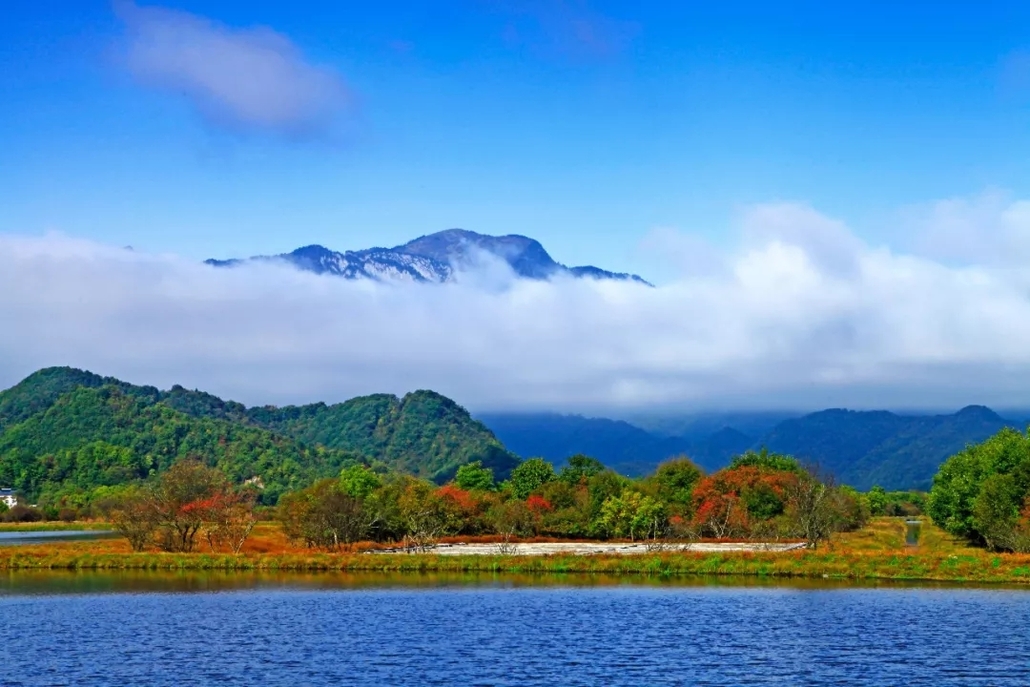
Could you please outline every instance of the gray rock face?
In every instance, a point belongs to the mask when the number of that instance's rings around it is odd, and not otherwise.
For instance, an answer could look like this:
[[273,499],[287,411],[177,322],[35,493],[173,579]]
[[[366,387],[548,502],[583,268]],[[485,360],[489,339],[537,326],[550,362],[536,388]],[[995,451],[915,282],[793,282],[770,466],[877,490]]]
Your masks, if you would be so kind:
[[300,269],[320,274],[330,274],[350,279],[364,278],[385,281],[405,281],[439,283],[452,281],[459,270],[475,268],[486,255],[505,261],[519,278],[546,279],[563,275],[579,278],[610,279],[635,282],[650,286],[648,282],[636,275],[612,272],[592,266],[568,267],[553,260],[538,241],[521,235],[490,236],[459,229],[451,229],[424,236],[392,249],[378,247],[355,251],[336,252],[319,245],[304,246],[289,253],[273,256],[256,256],[248,259],[206,260],[207,264],[219,267],[233,267],[251,261],[282,260]]

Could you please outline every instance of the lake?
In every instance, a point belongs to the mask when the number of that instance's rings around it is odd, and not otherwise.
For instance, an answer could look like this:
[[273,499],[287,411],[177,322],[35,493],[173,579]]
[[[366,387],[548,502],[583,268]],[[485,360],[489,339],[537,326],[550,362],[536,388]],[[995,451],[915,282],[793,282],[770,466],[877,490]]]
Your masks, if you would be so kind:
[[669,580],[515,576],[225,575],[7,573],[0,576],[2,685],[453,685],[1020,685],[1030,684],[1030,591],[1005,589],[898,587],[859,588],[837,585],[721,584],[699,579]]

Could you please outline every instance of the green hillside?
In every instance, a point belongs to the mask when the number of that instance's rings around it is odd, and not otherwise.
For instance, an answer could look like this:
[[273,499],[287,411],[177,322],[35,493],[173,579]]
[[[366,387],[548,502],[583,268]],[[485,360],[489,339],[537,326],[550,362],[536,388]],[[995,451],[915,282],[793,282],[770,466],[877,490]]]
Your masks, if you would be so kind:
[[144,478],[167,467],[177,460],[191,455],[217,466],[238,483],[257,477],[264,486],[261,500],[272,504],[283,491],[304,486],[319,477],[337,474],[342,466],[362,460],[361,456],[336,449],[312,448],[259,427],[186,415],[150,398],[128,394],[116,385],[106,385],[98,388],[80,387],[60,396],[50,407],[20,423],[11,425],[0,435],[0,483],[11,486],[33,501],[42,495],[63,492],[88,492],[99,486],[109,486]]
[[518,462],[485,425],[471,418],[466,410],[450,399],[431,391],[420,390],[398,398],[392,395],[380,394],[356,398],[343,403],[328,406],[322,403],[303,406],[252,408],[248,414],[253,422],[307,443],[358,451],[401,471],[441,481],[449,479],[460,465],[476,460],[493,469],[497,477],[505,477]]
[[888,489],[929,489],[934,475],[945,460],[967,446],[984,440],[1012,423],[983,406],[971,406],[951,415],[921,416],[902,416],[883,411],[828,410],[783,422],[761,440],[760,444],[772,450],[791,454],[806,462],[816,463],[836,476],[841,481],[864,491],[877,484]]
[[518,461],[483,425],[471,419],[467,412],[451,400],[429,391],[414,392],[401,399],[388,395],[373,395],[334,405],[248,408],[200,391],[190,391],[178,386],[164,392],[69,368],[49,368],[36,373],[0,394],[0,486],[12,486],[30,500],[59,493],[85,493],[97,488],[144,478],[186,456],[195,456],[222,469],[237,482],[255,479],[263,486],[262,501],[273,504],[283,492],[339,472],[341,467],[358,461],[381,463],[388,467],[440,480],[450,477],[460,465],[478,459],[505,476]]

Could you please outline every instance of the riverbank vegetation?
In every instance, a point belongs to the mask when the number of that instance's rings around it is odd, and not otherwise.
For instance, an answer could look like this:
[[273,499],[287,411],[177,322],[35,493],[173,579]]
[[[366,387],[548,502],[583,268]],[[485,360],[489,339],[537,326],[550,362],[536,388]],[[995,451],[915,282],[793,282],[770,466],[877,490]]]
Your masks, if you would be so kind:
[[[560,472],[539,457],[519,463],[507,480],[497,484],[491,470],[477,461],[460,466],[453,480],[441,486],[405,473],[375,470],[360,464],[345,467],[338,476],[282,495],[274,514],[287,538],[310,549],[336,551],[361,541],[395,545],[409,551],[428,552],[445,536],[497,536],[503,543],[526,537],[644,541],[654,549],[699,539],[768,541],[801,540],[813,549],[836,532],[860,529],[871,512],[867,496],[832,484],[789,457],[762,451],[741,454],[725,469],[708,476],[686,458],[669,460],[644,479],[633,480],[620,476],[587,456],[574,456]],[[200,537],[239,552],[253,525],[257,489],[252,485],[234,486],[222,473],[195,460],[182,460],[147,483],[125,487],[101,505],[110,520],[136,552],[153,547],[170,552],[192,552]]]
[[935,477],[928,504],[928,511],[934,522],[952,534],[992,550],[1030,553],[1030,434],[1005,429],[984,442],[968,447],[945,462]]
[[656,577],[688,575],[772,578],[809,578],[839,580],[890,580],[1030,584],[1030,555],[995,554],[971,546],[929,523],[924,523],[917,547],[905,545],[905,518],[879,517],[857,531],[835,535],[822,549],[777,553],[710,553],[661,551],[639,555],[459,556],[426,553],[369,555],[362,552],[370,543],[345,546],[338,553],[315,550],[290,542],[276,523],[259,523],[238,555],[212,549],[203,541],[193,553],[132,552],[127,542],[121,539],[28,546],[0,547],[0,570],[123,570],[316,572],[321,571],[343,572],[561,574],[643,575]]

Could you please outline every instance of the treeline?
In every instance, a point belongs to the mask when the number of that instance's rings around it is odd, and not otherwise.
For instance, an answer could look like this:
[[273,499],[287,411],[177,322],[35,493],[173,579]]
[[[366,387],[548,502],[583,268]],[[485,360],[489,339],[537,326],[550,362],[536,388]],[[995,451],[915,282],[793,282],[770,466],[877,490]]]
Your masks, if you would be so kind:
[[935,523],[952,534],[995,550],[1030,553],[1030,434],[1004,429],[980,444],[972,445],[947,460],[935,476],[928,504],[928,511]]
[[345,468],[338,479],[323,480],[306,489],[284,495],[276,511],[287,536],[310,547],[332,549],[358,541],[401,542],[406,549],[424,550],[444,535],[498,535],[503,539],[531,536],[639,540],[651,542],[688,541],[703,537],[722,539],[800,539],[813,547],[835,532],[861,527],[870,515],[869,497],[846,487],[837,487],[789,457],[762,451],[741,454],[725,469],[707,476],[686,457],[663,462],[654,473],[640,480],[627,479],[585,455],[574,456],[560,472],[544,459],[532,458],[515,467],[508,480],[497,483],[491,470],[474,461],[459,468],[453,481],[442,486],[412,476],[396,473],[380,474],[362,465]]

